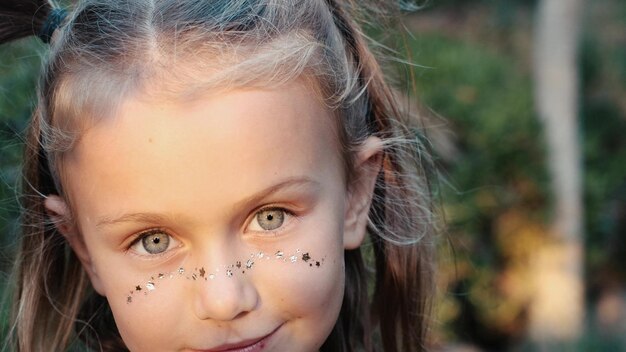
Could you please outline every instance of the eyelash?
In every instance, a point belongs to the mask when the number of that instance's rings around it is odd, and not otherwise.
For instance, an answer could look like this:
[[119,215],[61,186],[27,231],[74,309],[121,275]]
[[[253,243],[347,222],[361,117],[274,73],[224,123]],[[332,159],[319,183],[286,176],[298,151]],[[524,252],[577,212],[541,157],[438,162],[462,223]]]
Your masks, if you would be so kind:
[[[180,242],[164,228],[152,228],[140,232],[136,234],[126,249],[126,251],[142,258],[151,259],[157,259],[167,255],[180,245],[157,254],[141,254],[131,249],[146,237],[157,233],[161,233],[165,234],[176,241]],[[247,222],[244,228],[244,232],[246,232],[252,222],[255,221],[258,214],[265,211],[278,210],[283,212],[286,216],[282,225],[277,230],[253,231],[253,233],[264,234],[259,236],[276,236],[283,232],[285,227],[289,225],[287,223],[297,219],[296,214],[292,211],[283,207],[275,206],[267,206],[257,210],[252,213],[252,217]]]

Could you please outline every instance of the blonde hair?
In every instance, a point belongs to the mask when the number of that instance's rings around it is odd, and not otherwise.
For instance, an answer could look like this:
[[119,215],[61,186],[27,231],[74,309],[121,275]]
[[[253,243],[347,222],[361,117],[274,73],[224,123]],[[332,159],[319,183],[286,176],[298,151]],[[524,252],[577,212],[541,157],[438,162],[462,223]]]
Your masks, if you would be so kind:
[[85,0],[70,14],[66,24],[55,36],[39,89],[39,103],[31,123],[25,160],[23,236],[16,266],[14,328],[11,334],[14,346],[20,350],[64,350],[76,335],[94,349],[109,350],[125,349],[113,322],[106,301],[94,293],[83,270],[61,235],[47,222],[42,200],[48,194],[63,195],[63,157],[80,137],[82,129],[114,114],[122,100],[136,94],[191,99],[196,94],[207,90],[276,85],[304,77],[317,91],[336,115],[348,183],[355,177],[352,159],[361,142],[374,134],[384,141],[382,169],[377,179],[368,227],[370,241],[365,248],[373,259],[375,286],[370,300],[367,281],[369,274],[360,249],[346,252],[346,291],[339,320],[322,349],[336,351],[375,350],[374,332],[378,332],[385,351],[415,351],[424,349],[428,327],[433,265],[431,240],[434,230],[429,180],[430,161],[425,144],[400,109],[360,29],[348,14],[356,15],[356,4],[331,0],[284,1],[274,0],[188,1],[166,0]]

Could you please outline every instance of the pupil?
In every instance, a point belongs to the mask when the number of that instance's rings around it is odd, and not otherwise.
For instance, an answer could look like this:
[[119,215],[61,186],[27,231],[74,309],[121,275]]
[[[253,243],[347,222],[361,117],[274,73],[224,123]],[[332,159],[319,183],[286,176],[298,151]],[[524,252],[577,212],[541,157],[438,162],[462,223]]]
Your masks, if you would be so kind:
[[154,244],[158,244],[160,242],[160,238],[159,237],[155,237],[154,239],[153,237],[153,242]]
[[273,215],[272,214],[268,214],[267,216],[267,220],[272,221],[273,219]]

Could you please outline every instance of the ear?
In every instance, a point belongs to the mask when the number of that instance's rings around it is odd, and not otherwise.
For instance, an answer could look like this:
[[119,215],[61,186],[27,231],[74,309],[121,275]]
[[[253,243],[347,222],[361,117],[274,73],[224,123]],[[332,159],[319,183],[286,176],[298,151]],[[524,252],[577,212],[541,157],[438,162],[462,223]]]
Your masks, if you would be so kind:
[[50,219],[56,228],[66,239],[87,273],[94,288],[99,294],[103,295],[101,282],[92,263],[88,250],[83,239],[72,220],[68,205],[62,198],[56,195],[48,195],[45,200],[44,204],[47,213]]
[[355,162],[355,178],[348,187],[348,196],[344,226],[344,249],[355,249],[359,247],[364,240],[370,207],[372,200],[376,180],[381,167],[382,157],[382,142],[378,137],[370,136],[365,140],[357,154]]

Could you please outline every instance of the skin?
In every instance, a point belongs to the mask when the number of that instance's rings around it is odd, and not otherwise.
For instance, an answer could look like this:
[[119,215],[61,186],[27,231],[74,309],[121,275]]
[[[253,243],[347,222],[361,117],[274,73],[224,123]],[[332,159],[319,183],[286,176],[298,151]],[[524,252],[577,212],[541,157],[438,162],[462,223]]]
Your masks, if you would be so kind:
[[[219,351],[251,344],[265,337],[255,348],[265,351],[317,351],[326,339],[338,317],[344,290],[344,250],[357,248],[363,240],[375,179],[379,169],[381,144],[375,136],[367,139],[356,156],[357,184],[346,185],[334,124],[330,113],[307,87],[296,81],[282,87],[210,93],[193,102],[149,101],[137,97],[126,100],[115,116],[88,128],[74,149],[64,160],[65,186],[73,211],[64,199],[51,194],[45,201],[47,210],[80,259],[98,293],[106,297],[112,309],[120,334],[131,351]],[[298,249],[324,261],[320,267],[277,260],[258,261],[246,274],[223,275],[224,266],[248,259],[251,253],[284,251],[288,255]],[[180,267],[223,271],[212,280],[189,280],[182,276],[155,281],[156,289],[147,293],[144,284],[158,273],[174,272]],[[280,227],[268,232],[260,225],[256,214],[267,207],[285,209],[285,217]],[[151,229],[170,239],[169,248],[154,256],[145,251],[141,236]],[[143,292],[133,292],[131,304],[126,300],[136,285],[143,285]]]

